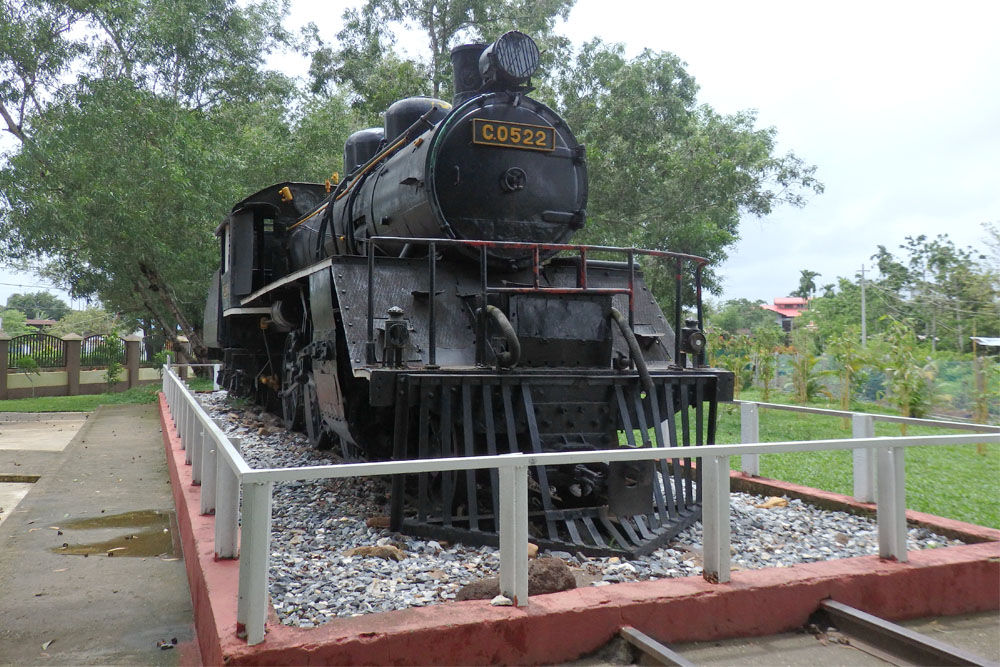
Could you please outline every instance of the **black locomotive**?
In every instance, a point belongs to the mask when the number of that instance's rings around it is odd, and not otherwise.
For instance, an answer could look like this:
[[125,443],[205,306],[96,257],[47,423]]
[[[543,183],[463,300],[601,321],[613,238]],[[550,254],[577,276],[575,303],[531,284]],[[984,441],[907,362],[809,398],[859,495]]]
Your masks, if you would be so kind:
[[[585,150],[558,114],[527,95],[540,56],[534,41],[520,32],[507,32],[491,45],[464,45],[453,50],[455,105],[424,97],[403,99],[386,110],[384,127],[356,131],[344,146],[344,179],[338,183],[278,183],[239,202],[218,228],[222,259],[206,308],[205,339],[224,356],[224,386],[282,413],[288,427],[304,428],[316,448],[339,447],[344,458],[395,459],[713,443],[717,402],[732,398],[732,374],[705,367],[700,298],[701,258],[646,250],[567,245],[586,219],[587,177]],[[540,546],[600,553],[647,553],[701,516],[696,466],[688,458],[653,463],[535,467],[529,487],[534,539]],[[393,481],[391,522],[393,529],[469,542],[495,542],[498,501],[495,471],[425,474]],[[676,267],[678,302],[671,327],[643,281],[638,262],[643,255]],[[681,323],[680,280],[685,272],[698,284],[697,319]]]

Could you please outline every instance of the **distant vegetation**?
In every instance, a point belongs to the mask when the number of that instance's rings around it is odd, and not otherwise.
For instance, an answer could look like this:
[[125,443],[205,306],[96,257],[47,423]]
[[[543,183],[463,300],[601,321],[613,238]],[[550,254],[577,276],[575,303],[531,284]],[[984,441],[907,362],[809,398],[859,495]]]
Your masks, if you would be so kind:
[[983,225],[992,256],[956,247],[945,234],[931,241],[923,236],[907,239],[898,258],[881,246],[873,257],[876,269],[866,282],[866,344],[861,343],[861,276],[821,286],[823,294],[815,297],[817,273],[803,269],[799,286],[791,293],[811,299],[808,310],[792,320],[794,329],[788,334],[780,332],[773,313],[760,307],[763,301],[730,300],[708,310],[710,362],[735,372],[739,392],[756,386],[767,401],[772,392],[785,392],[798,403],[821,397],[835,398],[844,410],[855,400],[877,401],[894,407],[905,416],[923,416],[933,411],[983,422],[1000,422],[1000,354],[996,348],[979,347],[974,355],[971,336],[1000,337],[1000,227]]

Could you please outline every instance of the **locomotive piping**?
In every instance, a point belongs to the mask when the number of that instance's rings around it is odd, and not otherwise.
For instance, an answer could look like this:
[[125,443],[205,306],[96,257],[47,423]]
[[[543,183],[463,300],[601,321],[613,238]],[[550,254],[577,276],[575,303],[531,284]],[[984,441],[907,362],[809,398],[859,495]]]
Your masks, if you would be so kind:
[[[508,368],[516,366],[520,358],[521,351],[520,342],[516,333],[511,323],[502,310],[492,305],[487,305],[485,311],[498,325],[507,341],[509,350],[496,354],[498,366]],[[477,309],[477,315],[481,313],[483,309]]]
[[617,324],[628,345],[631,354],[644,388],[649,396],[653,394],[653,383],[646,363],[634,333],[627,323],[623,314],[612,306],[610,316]]

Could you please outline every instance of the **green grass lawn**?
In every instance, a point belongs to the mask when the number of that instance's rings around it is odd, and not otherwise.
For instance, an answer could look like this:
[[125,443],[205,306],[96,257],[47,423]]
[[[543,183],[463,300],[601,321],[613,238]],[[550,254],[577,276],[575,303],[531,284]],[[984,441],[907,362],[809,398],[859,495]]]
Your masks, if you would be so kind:
[[[162,385],[158,383],[152,383],[122,392],[71,396],[28,398],[0,401],[0,412],[91,412],[100,405],[111,404],[142,404],[155,402]],[[210,380],[194,377],[188,381],[188,386],[194,391],[211,391],[212,384]]]
[[[906,449],[906,494],[907,508],[1000,529],[1000,444],[985,445],[984,454],[977,453],[977,445],[912,447]],[[764,455],[759,462],[762,476],[849,495],[853,492],[851,450]],[[847,438],[851,436],[850,423],[845,427],[841,418],[761,409],[759,413],[760,438],[762,442]],[[723,405],[720,410],[717,443],[739,443],[739,406]],[[958,434],[958,430],[909,426],[906,435]],[[900,436],[899,424],[875,422],[875,436]],[[870,404],[854,404],[851,410],[887,414],[899,414],[888,407]],[[743,392],[741,400],[760,400],[755,392]],[[771,402],[792,403],[785,396],[772,397]],[[740,469],[740,457],[732,457],[732,469]],[[813,403],[814,407],[835,407],[825,403]]]

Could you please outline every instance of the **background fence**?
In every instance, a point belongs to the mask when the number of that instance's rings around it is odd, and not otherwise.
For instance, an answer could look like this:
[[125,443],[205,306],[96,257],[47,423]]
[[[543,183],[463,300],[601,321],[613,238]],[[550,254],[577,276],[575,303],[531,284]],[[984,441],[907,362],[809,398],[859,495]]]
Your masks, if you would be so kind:
[[[925,367],[927,381],[926,392],[927,396],[926,413],[962,419],[971,418],[975,411],[976,399],[984,391],[990,423],[1000,423],[1000,363],[990,358],[980,359],[982,366],[982,387],[977,385],[976,362],[969,360],[934,360]],[[884,371],[873,367],[866,367],[854,376],[851,382],[852,398],[863,401],[884,404],[888,393],[889,379]],[[835,369],[835,363],[826,355],[818,357],[811,376],[832,400],[840,396],[841,381]],[[793,355],[780,353],[777,357],[775,376],[770,383],[772,389],[785,392],[792,392]],[[754,375],[752,369],[748,368],[744,382]],[[761,386],[759,378],[753,377],[753,386]]]
[[115,334],[99,334],[83,338],[81,350],[81,366],[107,366],[113,363],[126,364],[126,343],[124,339]]
[[[31,333],[11,338],[7,352],[8,368],[12,369],[35,368],[60,368],[66,366],[66,345],[64,340],[58,337],[42,333]],[[34,363],[27,362],[28,359],[33,359]]]
[[[140,362],[145,349],[153,358],[162,348],[162,341],[145,341],[135,334],[122,338],[113,334],[89,336],[85,339],[75,334],[69,334],[61,338],[40,332],[10,337],[0,330],[0,400],[36,397],[103,393],[107,391],[122,391],[159,380],[159,369]],[[112,375],[119,379],[109,386],[107,369],[113,364],[118,364],[122,372]]]

